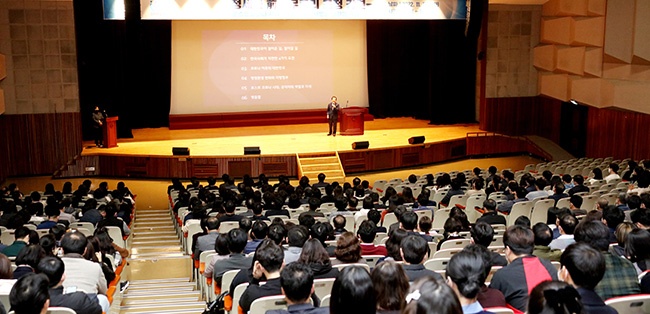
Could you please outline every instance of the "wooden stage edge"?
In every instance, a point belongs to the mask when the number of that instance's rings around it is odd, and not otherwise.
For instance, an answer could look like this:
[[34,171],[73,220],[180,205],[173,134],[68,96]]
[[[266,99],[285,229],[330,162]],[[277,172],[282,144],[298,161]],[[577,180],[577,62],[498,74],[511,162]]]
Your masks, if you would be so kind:
[[[134,131],[134,139],[120,142],[119,147],[108,149],[86,148],[83,153],[56,172],[54,177],[89,177],[93,176],[147,178],[161,178],[219,177],[226,173],[235,177],[246,175],[257,176],[262,173],[270,177],[285,175],[296,177],[300,174],[299,157],[314,156],[336,152],[346,174],[387,170],[420,166],[480,156],[530,154],[549,160],[549,156],[545,151],[524,137],[514,137],[480,131],[476,125],[432,126],[423,121],[407,118],[389,118],[367,122],[365,134],[360,136],[345,136],[329,137],[323,131],[323,124],[268,127],[261,129],[251,128],[188,130],[177,131],[165,129]],[[191,156],[172,156],[171,147],[191,147]],[[263,152],[259,155],[243,155],[244,146],[259,146]],[[359,141],[370,141],[370,149],[353,150],[350,144]],[[408,145],[408,137],[423,135],[427,138],[423,144]],[[209,154],[216,151],[224,154],[217,155]]]

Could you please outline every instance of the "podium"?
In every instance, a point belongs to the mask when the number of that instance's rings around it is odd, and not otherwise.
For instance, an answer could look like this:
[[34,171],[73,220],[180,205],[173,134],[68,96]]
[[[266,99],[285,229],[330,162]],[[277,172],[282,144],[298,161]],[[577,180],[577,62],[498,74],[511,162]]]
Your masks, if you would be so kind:
[[364,135],[364,116],[367,111],[367,108],[361,107],[348,107],[340,110],[340,115],[339,119],[340,123],[340,135]]
[[116,124],[118,120],[117,116],[112,117],[107,117],[104,122],[102,126],[104,148],[108,148],[117,147],[117,128]]

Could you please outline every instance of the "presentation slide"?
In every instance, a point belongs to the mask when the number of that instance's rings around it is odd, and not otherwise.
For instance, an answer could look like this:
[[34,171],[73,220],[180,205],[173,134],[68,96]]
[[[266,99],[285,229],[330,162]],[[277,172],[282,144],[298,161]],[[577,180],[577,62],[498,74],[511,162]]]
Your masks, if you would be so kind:
[[336,95],[343,105],[368,107],[365,38],[365,22],[361,21],[213,21],[172,21],[172,95],[171,114],[191,114],[288,110],[325,109],[331,95]]

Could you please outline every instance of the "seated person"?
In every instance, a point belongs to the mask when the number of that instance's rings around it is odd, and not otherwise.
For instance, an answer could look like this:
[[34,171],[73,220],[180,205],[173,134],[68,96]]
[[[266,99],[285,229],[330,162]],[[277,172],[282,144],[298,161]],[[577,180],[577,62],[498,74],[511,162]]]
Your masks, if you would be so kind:
[[526,198],[527,192],[524,188],[519,187],[515,189],[515,199],[511,200],[509,200],[497,206],[497,210],[502,213],[509,214],[511,211],[514,204],[519,202],[528,201]]
[[453,217],[449,217],[445,222],[444,227],[444,238],[438,242],[437,249],[438,251],[444,242],[448,240],[461,239],[465,239],[459,234],[462,230],[463,226],[461,221],[457,218]]
[[100,213],[103,217],[103,219],[97,223],[96,228],[106,227],[111,226],[119,227],[123,237],[124,236],[128,236],[130,234],[130,230],[126,223],[122,220],[117,217],[117,209],[116,204],[112,202],[107,205],[100,207]]
[[8,257],[16,257],[21,250],[26,247],[29,242],[29,238],[30,230],[25,227],[20,227],[15,230],[14,236],[15,240],[11,245],[6,247],[2,250],[2,254],[6,255]]
[[532,229],[534,233],[534,245],[533,255],[538,257],[544,259],[552,261],[559,261],[561,256],[562,252],[561,250],[553,250],[548,246],[553,240],[552,232],[549,226],[542,222],[538,222],[540,223],[535,224]]
[[582,216],[587,214],[587,211],[579,208],[582,206],[583,200],[581,196],[579,195],[572,195],[570,198],[570,204],[569,208],[574,216]]
[[251,239],[246,245],[243,253],[248,254],[254,252],[259,244],[267,237],[269,228],[265,221],[258,220],[253,223],[252,228],[250,233]]
[[606,262],[606,269],[603,277],[595,288],[596,293],[604,300],[614,297],[631,295],[640,293],[639,283],[636,269],[630,261],[622,257],[614,255],[609,251],[609,228],[600,221],[588,221],[577,226],[574,235],[574,237],[577,243],[585,242],[603,254]]
[[446,270],[447,282],[457,296],[463,308],[463,313],[484,313],[483,308],[477,299],[479,293],[486,278],[484,261],[480,254],[464,250],[453,255],[447,265]]
[[57,224],[59,220],[60,210],[55,207],[51,206],[46,208],[45,213],[47,216],[47,220],[44,221],[40,223],[37,227],[37,229],[49,229],[56,225],[58,225]]
[[361,248],[359,239],[351,232],[344,232],[337,240],[336,248],[334,252],[336,259],[332,261],[332,265],[340,264],[359,263],[363,263],[363,260],[361,256]]
[[224,203],[225,214],[219,217],[219,221],[220,223],[228,221],[234,222],[238,222],[244,217],[240,215],[235,214],[235,212],[236,206],[234,202],[230,200],[229,200]]
[[528,303],[528,292],[535,286],[541,282],[548,280],[557,280],[557,271],[555,267],[550,261],[531,256],[534,248],[534,235],[532,230],[521,226],[513,225],[508,228],[503,237],[507,261],[508,260],[509,264],[496,272],[491,280],[490,287],[500,290],[504,295],[509,305],[521,311],[525,311]]
[[373,221],[365,220],[360,225],[357,232],[357,235],[361,241],[361,255],[378,255],[387,256],[386,246],[382,246],[374,245],[374,242],[376,234],[376,227]]
[[[346,219],[347,218],[342,215],[336,215],[334,219],[332,221],[334,229],[334,234],[337,235],[347,232],[345,228],[346,224]],[[350,217],[348,218],[352,219],[354,218]]]
[[291,217],[289,211],[285,209],[282,208],[284,204],[284,200],[281,198],[275,198],[274,200],[265,204],[265,207],[267,210],[265,214],[266,217],[274,216],[279,215],[283,215],[287,217]]
[[240,310],[246,313],[250,311],[250,307],[254,300],[262,297],[282,294],[280,278],[280,271],[284,264],[284,253],[282,248],[269,239],[260,244],[259,248],[256,252],[256,260],[253,265],[252,276],[259,281],[262,277],[266,278],[266,284],[260,285],[255,281],[250,284],[243,293],[239,302]]
[[507,225],[505,217],[497,213],[497,205],[495,201],[491,199],[488,199],[483,202],[483,207],[484,213],[481,217],[477,219],[477,223],[479,222],[483,222],[487,223],[491,225],[498,224]]
[[552,241],[549,245],[550,249],[560,250],[564,250],[568,245],[575,243],[574,236],[573,234],[578,221],[572,214],[566,214],[558,219],[557,224],[560,234],[560,236]]
[[408,211],[400,216],[400,228],[404,229],[410,235],[416,235],[420,236],[428,242],[433,242],[433,238],[429,235],[421,234],[419,232],[413,231],[417,228],[418,217],[416,213],[412,211]]
[[297,261],[300,257],[303,247],[305,243],[309,238],[309,233],[308,229],[304,226],[299,225],[291,227],[287,233],[288,247],[285,251],[285,257],[284,261],[286,265],[287,264]]
[[9,296],[11,310],[16,314],[35,314],[39,313],[44,314],[46,313],[50,303],[50,297],[48,289],[48,280],[45,275],[32,273],[24,276],[15,283],[11,289]]
[[[494,230],[491,225],[484,222],[477,222],[477,224],[472,228],[470,232],[471,236],[471,241],[475,244],[480,245],[487,249],[491,245],[494,238]],[[507,266],[507,260],[497,252],[490,252],[491,255],[490,266]]]
[[292,263],[283,268],[280,274],[280,282],[282,294],[284,294],[288,306],[288,310],[270,310],[265,313],[270,314],[287,314],[292,313],[329,314],[329,307],[314,307],[311,303],[311,296],[314,292],[314,288],[313,284],[314,278],[311,270],[307,265],[300,263]]
[[221,285],[221,281],[223,274],[230,270],[240,269],[239,270],[250,268],[252,261],[252,257],[247,257],[243,252],[247,242],[248,236],[244,230],[237,228],[229,231],[227,235],[227,245],[230,252],[229,257],[219,261],[220,262],[214,264],[213,274],[213,278],[219,288]]
[[378,232],[387,233],[387,229],[384,227],[379,225],[379,224],[381,220],[381,214],[378,210],[374,209],[369,211],[368,210],[367,216],[368,220],[373,222],[375,224],[376,228],[376,232]]
[[63,283],[65,279],[65,266],[59,257],[44,257],[38,264],[37,268],[39,272],[47,276],[49,283],[50,306],[57,307],[67,307],[79,314],[102,314],[102,309],[96,300],[91,299],[88,295],[80,291],[64,293]]
[[617,311],[606,305],[601,298],[594,290],[599,281],[603,278],[606,268],[606,264],[604,256],[597,250],[584,243],[576,243],[567,247],[560,260],[561,268],[559,272],[559,279],[572,285],[578,292],[586,313],[606,313],[615,314]]
[[[477,296],[477,301],[484,307],[506,307],[507,305],[504,296],[502,292],[496,289],[488,287],[484,282],[480,287],[480,290]],[[491,252],[484,247],[476,244],[471,244],[462,249],[465,251],[471,252],[480,256],[483,260],[483,264],[484,268],[485,278],[487,278],[490,272],[492,267],[490,265],[492,257],[491,256]]]
[[429,249],[427,241],[421,237],[416,235],[409,235],[401,241],[400,254],[404,263],[403,267],[410,282],[413,282],[422,277],[427,276],[431,276],[439,280],[443,280],[441,275],[425,268],[423,264],[429,257]]

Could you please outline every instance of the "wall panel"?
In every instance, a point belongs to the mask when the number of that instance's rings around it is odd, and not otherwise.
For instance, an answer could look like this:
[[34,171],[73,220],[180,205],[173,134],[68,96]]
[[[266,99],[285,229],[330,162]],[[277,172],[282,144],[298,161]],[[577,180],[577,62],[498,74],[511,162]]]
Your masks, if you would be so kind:
[[0,169],[0,177],[32,175],[51,175],[60,167],[72,159],[82,151],[81,123],[79,113],[58,113],[54,114],[0,115]]

